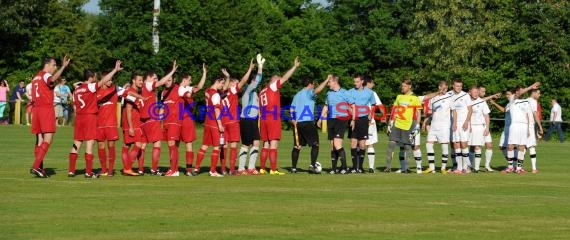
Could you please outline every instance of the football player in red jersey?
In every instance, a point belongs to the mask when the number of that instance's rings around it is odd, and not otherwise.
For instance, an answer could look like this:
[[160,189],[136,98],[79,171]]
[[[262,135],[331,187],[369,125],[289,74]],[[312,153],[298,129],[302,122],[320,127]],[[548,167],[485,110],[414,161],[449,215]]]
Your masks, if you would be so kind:
[[219,146],[221,142],[220,138],[224,131],[220,115],[222,107],[221,97],[218,91],[222,89],[225,81],[224,77],[219,77],[214,80],[212,86],[205,91],[205,99],[207,104],[206,109],[202,145],[197,155],[197,162],[193,174],[196,175],[199,171],[201,163],[204,158],[205,153],[211,145],[213,148],[209,175],[213,177],[224,177],[216,171],[216,167],[219,156],[220,150]]
[[31,128],[32,134],[36,135],[36,143],[34,152],[35,158],[30,173],[43,178],[48,177],[43,167],[43,161],[51,143],[55,132],[55,110],[53,105],[54,99],[54,90],[55,83],[60,77],[64,70],[70,64],[70,59],[68,56],[64,56],[61,68],[56,72],[57,67],[56,60],[50,57],[45,58],[43,62],[43,69],[36,74],[32,80],[32,115],[37,116],[32,119],[32,126]]
[[[100,176],[114,176],[114,166],[116,157],[115,143],[119,138],[117,112],[117,106],[119,97],[125,98],[134,103],[137,99],[142,99],[142,96],[136,93],[128,91],[128,88],[123,88],[115,86],[112,81],[108,81],[107,84],[101,86],[101,87],[97,92],[97,103],[99,108],[97,116],[97,127],[98,155],[101,166],[101,171],[97,174]],[[108,76],[109,72],[102,72],[102,77]],[[108,149],[108,159],[107,156],[106,146]]]
[[185,143],[186,147],[186,176],[194,176],[198,172],[194,172],[192,168],[194,157],[193,148],[192,144],[196,139],[196,133],[194,121],[196,120],[191,117],[193,116],[191,111],[193,106],[193,94],[202,89],[205,83],[207,74],[207,69],[204,63],[202,66],[202,76],[200,82],[196,86],[191,86],[192,82],[192,77],[188,74],[182,74],[182,80],[179,87],[189,89],[189,94],[186,94],[182,99],[184,108],[184,112],[179,114],[182,114],[181,133],[180,140]]
[[[123,141],[122,152],[123,174],[129,176],[138,176],[139,174],[131,170],[134,160],[138,155],[143,143],[140,116],[140,110],[142,107],[143,101],[131,101],[127,99],[123,99],[125,100],[123,105],[122,114]],[[143,84],[143,77],[139,74],[133,73],[131,77],[132,85],[126,90],[131,94],[135,94],[139,92]],[[133,151],[136,147],[137,149],[131,153],[135,155],[131,160],[130,149],[134,144]]]
[[[154,112],[159,108],[157,104],[156,93],[157,88],[165,84],[167,80],[171,79],[177,68],[176,60],[174,61],[170,72],[159,81],[157,75],[151,71],[147,72],[145,81],[142,88],[142,93],[144,104],[140,112],[141,126],[143,133],[143,139],[147,143],[153,143],[152,156],[151,175],[163,175],[158,169],[158,165],[160,156],[161,139],[163,138],[163,133],[160,121],[163,115],[156,115]],[[138,154],[139,149],[135,148]],[[139,170],[142,168],[139,165]]]
[[284,76],[281,77],[276,75],[272,76],[268,85],[260,91],[259,95],[261,112],[260,131],[261,139],[264,143],[261,153],[260,162],[260,174],[266,174],[265,166],[267,158],[269,157],[271,169],[270,174],[275,175],[280,175],[285,173],[280,173],[277,169],[277,148],[281,137],[280,96],[280,89],[283,83],[285,83],[292,75],[299,66],[300,62],[298,57],[296,57],[292,68],[287,71]]
[[[237,144],[240,140],[239,110],[239,100],[238,95],[241,91],[241,89],[247,82],[255,65],[252,59],[246,72],[239,82],[236,78],[230,78],[230,74],[224,69],[222,69],[225,79],[224,93],[226,97],[222,99],[223,108],[221,112],[222,122],[224,126],[224,133],[225,141],[229,143],[230,151],[229,157],[230,159],[230,175],[236,175],[235,165],[237,158]],[[224,153],[223,156],[226,156],[222,159],[221,168],[222,174],[225,176],[227,154],[226,153],[226,147],[223,148]]]
[[[195,131],[193,123],[191,129],[185,128],[186,132],[182,132],[182,125],[184,121],[184,117],[180,114],[185,114],[180,112],[180,106],[184,106],[184,98],[190,98],[193,91],[193,87],[189,86],[191,81],[191,75],[184,73],[186,74],[182,74],[182,79],[180,85],[175,83],[173,79],[169,79],[165,84],[166,88],[162,93],[162,100],[166,107],[167,111],[163,120],[165,139],[167,142],[169,147],[170,161],[170,168],[164,176],[179,176],[178,166],[179,156],[179,151],[178,147],[182,136],[184,136],[184,141],[187,141],[190,146],[188,149],[192,152],[192,143],[195,139]],[[200,84],[203,86],[205,79],[205,73]],[[205,72],[205,63],[202,68]]]
[[85,159],[86,163],[85,176],[87,178],[94,178],[99,177],[95,174],[93,174],[93,148],[94,142],[97,138],[97,128],[93,127],[97,125],[97,115],[98,111],[97,100],[97,90],[102,86],[108,84],[116,73],[122,69],[120,60],[117,60],[114,69],[97,83],[95,82],[97,77],[95,72],[89,70],[85,70],[84,75],[85,82],[75,89],[73,96],[74,100],[74,105],[76,114],[76,118],[74,126],[74,142],[70,151],[69,158],[68,177],[74,177],[78,151],[84,141],[86,141]]

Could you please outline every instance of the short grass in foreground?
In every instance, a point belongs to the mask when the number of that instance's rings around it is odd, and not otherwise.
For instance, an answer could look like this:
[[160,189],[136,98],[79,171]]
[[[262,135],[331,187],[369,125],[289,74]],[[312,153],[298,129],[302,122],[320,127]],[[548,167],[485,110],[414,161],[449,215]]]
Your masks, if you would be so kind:
[[[567,160],[569,143],[543,143],[538,147],[540,173],[523,175],[491,173],[470,174],[465,176],[441,175],[391,174],[329,175],[289,174],[282,176],[250,176],[211,178],[204,173],[197,177],[125,177],[118,175],[112,178],[85,179],[81,176],[70,178],[66,177],[67,153],[71,145],[72,127],[59,128],[46,160],[46,166],[55,169],[56,174],[48,179],[35,179],[27,172],[32,162],[34,141],[28,127],[0,127],[0,190],[0,239],[44,239],[124,239],[128,238],[173,239],[346,239],[350,238],[373,239],[567,239],[570,234],[570,177]],[[284,139],[279,149],[279,167],[290,167],[291,132],[283,132]],[[319,160],[326,168],[330,167],[328,144],[323,133]],[[384,166],[386,139],[381,133],[381,142],[376,147],[378,168]],[[305,170],[308,165],[308,151],[303,149],[299,166]],[[504,165],[504,161],[499,151],[495,150],[493,167]],[[167,167],[167,147],[162,150],[161,166]],[[84,167],[82,154],[77,167]],[[209,165],[208,156],[203,163]],[[121,166],[119,158],[117,167]],[[394,167],[399,165],[395,160]]]

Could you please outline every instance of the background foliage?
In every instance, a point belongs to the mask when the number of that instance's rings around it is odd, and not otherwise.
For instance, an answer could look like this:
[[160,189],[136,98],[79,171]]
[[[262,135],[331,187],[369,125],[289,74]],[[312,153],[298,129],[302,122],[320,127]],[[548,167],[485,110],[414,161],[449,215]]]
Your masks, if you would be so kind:
[[550,98],[557,97],[567,113],[570,109],[570,90],[567,86],[570,78],[569,40],[570,4],[565,1],[512,1],[490,0],[452,1],[447,0],[387,1],[360,0],[356,1],[332,0],[325,6],[304,0],[255,0],[231,1],[217,0],[205,1],[191,0],[185,1],[163,0],[160,18],[161,47],[159,54],[153,55],[151,40],[152,24],[152,0],[100,0],[102,12],[96,15],[86,13],[81,9],[87,0],[11,0],[0,4],[0,75],[9,80],[12,86],[20,79],[28,80],[38,69],[42,58],[49,55],[60,58],[67,52],[73,59],[70,69],[64,73],[67,79],[79,80],[83,69],[105,70],[112,67],[114,59],[123,59],[127,72],[118,75],[117,82],[127,82],[131,72],[153,70],[161,74],[167,71],[174,58],[181,64],[180,71],[189,72],[199,79],[201,63],[207,63],[210,79],[219,74],[219,69],[226,66],[233,75],[240,76],[246,70],[249,60],[257,53],[263,53],[267,59],[265,79],[272,74],[283,74],[291,65],[295,55],[301,56],[302,66],[283,90],[283,102],[289,102],[300,85],[301,78],[324,79],[329,72],[339,75],[345,88],[351,86],[351,74],[360,73],[372,76],[377,82],[376,90],[384,102],[391,103],[399,91],[399,81],[406,76],[412,78],[417,94],[433,91],[438,81],[460,76],[469,84],[485,84],[489,92],[503,91],[518,84],[528,85],[535,81],[542,81],[543,98],[541,102],[547,113]]

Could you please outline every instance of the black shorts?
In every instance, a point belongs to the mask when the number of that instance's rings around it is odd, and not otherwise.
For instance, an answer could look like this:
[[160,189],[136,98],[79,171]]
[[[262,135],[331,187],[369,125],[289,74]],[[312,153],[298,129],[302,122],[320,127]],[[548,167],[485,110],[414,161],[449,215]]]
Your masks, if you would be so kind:
[[349,124],[350,120],[330,119],[327,122],[327,124],[328,140],[332,140],[335,138],[344,138],[344,133]]
[[296,127],[293,132],[294,134],[294,145],[297,146],[310,146],[310,147],[319,145],[319,140],[318,131],[313,121],[306,121],[304,122],[298,122]]
[[349,129],[349,137],[352,139],[363,140],[367,140],[369,136],[368,133],[369,125],[369,121],[367,116],[363,117],[359,117],[355,122],[355,124],[354,131],[350,126]]
[[242,118],[240,121],[240,131],[242,144],[245,145],[249,146],[253,144],[254,140],[260,140],[260,136],[258,123],[258,119],[252,119]]
[[[411,145],[412,143],[410,140],[410,135],[414,130],[414,128],[412,127],[408,130],[404,130],[393,126],[390,135],[389,140],[394,142],[403,143],[401,144]],[[411,126],[414,126],[416,125],[415,121],[413,121]]]

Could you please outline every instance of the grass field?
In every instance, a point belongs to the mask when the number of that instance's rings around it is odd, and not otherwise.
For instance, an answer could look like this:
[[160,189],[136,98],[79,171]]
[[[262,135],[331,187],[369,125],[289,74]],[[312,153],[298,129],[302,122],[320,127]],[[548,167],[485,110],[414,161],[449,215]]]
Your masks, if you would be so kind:
[[[491,173],[482,173],[459,176],[435,174],[425,175],[408,174],[312,175],[301,173],[296,175],[211,178],[204,174],[194,177],[125,177],[118,175],[112,178],[86,179],[81,176],[70,178],[66,177],[67,156],[71,143],[72,131],[70,127],[59,128],[46,159],[46,167],[55,169],[56,174],[48,179],[35,179],[27,172],[32,162],[34,140],[27,127],[4,127],[0,128],[0,233],[0,239],[238,239],[521,239],[570,239],[570,173],[568,165],[569,143],[542,143],[538,148],[540,174],[523,175]],[[279,149],[279,167],[290,167],[291,132],[283,132],[284,140]],[[322,133],[320,159],[326,169],[330,166],[328,150],[329,146]],[[384,167],[385,137],[381,134],[381,144],[376,147],[378,167]],[[495,150],[493,167],[505,165],[499,150]],[[299,166],[303,168],[308,165],[308,150],[303,150]],[[168,167],[167,148],[163,148],[161,166]],[[84,165],[82,154],[78,163],[80,170]],[[119,158],[117,167],[121,166]]]

